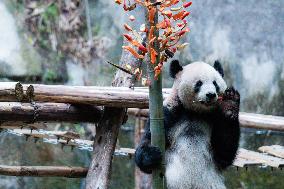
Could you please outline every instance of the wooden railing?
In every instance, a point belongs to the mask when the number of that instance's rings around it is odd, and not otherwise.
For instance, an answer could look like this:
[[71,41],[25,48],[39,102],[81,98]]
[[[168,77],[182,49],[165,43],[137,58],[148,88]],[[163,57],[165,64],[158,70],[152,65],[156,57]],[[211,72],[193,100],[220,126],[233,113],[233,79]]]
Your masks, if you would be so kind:
[[[46,129],[43,122],[80,122],[101,123],[101,129],[95,141],[84,141],[91,145],[97,145],[95,154],[105,157],[104,150],[105,145],[108,145],[109,150],[107,152],[109,156],[107,162],[111,162],[111,156],[114,151],[117,132],[120,124],[116,124],[115,121],[122,122],[121,118],[123,115],[124,108],[128,108],[128,114],[137,117],[148,117],[148,106],[149,100],[148,89],[143,87],[141,88],[130,89],[125,87],[97,87],[75,86],[51,85],[42,85],[36,84],[34,85],[22,84],[11,82],[2,82],[0,85],[0,129],[14,129],[15,132],[25,132],[24,135],[30,136],[36,138],[46,138],[40,133],[35,132],[31,133],[26,130],[19,130],[19,128],[29,128],[34,130],[41,129]],[[0,174],[18,176],[51,176],[74,177],[85,177],[87,173],[87,168],[65,167],[41,167],[0,166]],[[239,118],[240,125],[245,128],[262,129],[278,131],[284,131],[284,118],[277,116],[247,113],[241,112]],[[234,165],[240,167],[251,165],[262,165],[264,161],[252,159],[245,155],[253,153],[243,150]],[[53,134],[60,139],[59,141],[67,145],[77,146],[71,141],[80,138],[76,133],[66,132]],[[103,180],[109,177],[110,169],[107,169],[102,173],[92,171],[90,178],[99,177]],[[109,141],[109,138],[100,140],[100,136],[106,135],[113,138],[112,144],[101,143],[101,141]],[[117,120],[112,120],[112,127],[108,128],[108,117],[117,115],[119,113]],[[167,97],[170,93],[171,89],[163,89],[163,98]],[[101,158],[94,157],[91,167],[95,165],[95,162],[101,162]],[[126,153],[133,154],[135,150],[129,148]],[[110,167],[110,163],[100,165],[106,167]],[[281,159],[279,167],[284,165]],[[257,158],[265,156],[259,155]],[[109,185],[104,182],[104,186]],[[273,165],[268,163],[266,165]],[[106,132],[103,128],[107,129]]]
[[[97,122],[100,118],[102,109],[96,106],[124,107],[129,108],[128,113],[134,115],[148,117],[148,109],[133,109],[136,108],[148,108],[148,88],[135,88],[134,90],[124,87],[98,87],[76,86],[52,85],[32,85],[34,90],[33,95],[33,100],[36,102],[35,105],[31,103],[27,103],[30,99],[27,95],[27,88],[31,85],[23,85],[22,97],[22,101],[26,103],[19,103],[18,100],[15,87],[17,83],[11,82],[2,82],[0,85],[0,113],[1,121],[51,121],[82,122]],[[280,131],[284,131],[284,118],[277,116],[257,114],[241,112],[240,115],[239,120],[242,127]],[[163,94],[165,98],[170,93],[171,89],[163,89]]]

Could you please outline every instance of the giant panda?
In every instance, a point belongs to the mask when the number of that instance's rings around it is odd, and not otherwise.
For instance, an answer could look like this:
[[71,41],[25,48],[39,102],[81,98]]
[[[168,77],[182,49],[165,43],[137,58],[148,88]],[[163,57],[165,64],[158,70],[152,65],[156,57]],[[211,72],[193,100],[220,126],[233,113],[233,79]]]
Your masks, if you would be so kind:
[[[177,59],[170,63],[170,74],[174,81],[170,95],[164,101],[164,122],[166,143],[165,160],[165,174],[168,189],[226,189],[221,172],[233,163],[238,147],[240,132],[238,117],[239,113],[240,96],[237,90],[232,87],[228,88],[224,79],[224,71],[219,61],[216,61],[213,66],[203,62],[195,62],[182,67]],[[152,170],[160,166],[162,158],[161,151],[156,147],[151,145],[151,135],[149,119],[143,137],[135,152],[135,161],[138,167],[144,172],[150,174]]]

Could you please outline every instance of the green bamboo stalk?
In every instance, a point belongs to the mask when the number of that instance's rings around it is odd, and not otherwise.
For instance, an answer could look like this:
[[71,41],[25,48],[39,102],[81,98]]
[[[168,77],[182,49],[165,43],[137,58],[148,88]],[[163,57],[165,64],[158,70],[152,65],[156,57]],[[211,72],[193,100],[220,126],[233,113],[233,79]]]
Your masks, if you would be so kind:
[[[165,151],[165,142],[164,119],[163,108],[162,85],[162,74],[160,74],[156,80],[154,77],[155,73],[154,71],[154,67],[157,66],[160,60],[160,55],[159,44],[156,39],[154,43],[154,48],[158,54],[157,57],[156,62],[153,66],[149,61],[148,64],[148,74],[150,78],[151,83],[149,87],[149,104],[150,122],[151,140],[151,144],[155,146],[159,147],[162,153],[163,157],[162,163],[160,169],[154,170],[152,174],[153,178],[153,189],[165,189],[166,187],[164,173],[165,167],[164,169],[165,161],[164,157]],[[158,11],[156,11],[154,23],[149,23],[148,18],[148,11],[146,14],[146,21],[149,28],[158,24]],[[154,34],[157,40],[159,36],[159,31],[155,28]],[[151,0],[152,3],[156,2],[156,0]]]

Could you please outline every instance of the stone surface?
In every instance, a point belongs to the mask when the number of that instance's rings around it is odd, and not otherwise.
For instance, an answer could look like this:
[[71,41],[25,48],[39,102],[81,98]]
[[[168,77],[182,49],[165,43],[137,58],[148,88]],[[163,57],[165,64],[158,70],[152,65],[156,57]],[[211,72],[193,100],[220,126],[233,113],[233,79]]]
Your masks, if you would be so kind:
[[0,77],[10,76],[37,75],[41,72],[41,68],[40,59],[37,53],[32,49],[32,45],[19,33],[14,18],[5,5],[4,2],[0,2],[0,61]]
[[[187,18],[190,24],[191,31],[185,40],[191,44],[185,50],[175,57],[183,60],[184,62],[189,61],[203,60],[211,63],[217,59],[221,59],[224,65],[225,62],[226,73],[230,73],[230,80],[240,91],[243,97],[250,97],[261,94],[266,96],[270,100],[274,97],[279,95],[279,83],[284,74],[284,35],[282,35],[284,28],[284,1],[270,1],[258,0],[248,1],[226,0],[203,0],[205,1],[192,0],[193,3],[189,10],[192,14]],[[115,57],[119,55],[119,45],[122,45],[121,39],[121,35],[124,31],[122,25],[127,22],[132,26],[135,24],[130,22],[128,18],[132,13],[123,14],[122,6],[115,5],[112,0],[98,0],[91,4],[92,8],[92,17],[93,23],[98,29],[98,34],[106,36],[116,42],[115,47],[111,53],[111,57]],[[138,22],[134,27],[144,22],[143,18],[137,16]]]

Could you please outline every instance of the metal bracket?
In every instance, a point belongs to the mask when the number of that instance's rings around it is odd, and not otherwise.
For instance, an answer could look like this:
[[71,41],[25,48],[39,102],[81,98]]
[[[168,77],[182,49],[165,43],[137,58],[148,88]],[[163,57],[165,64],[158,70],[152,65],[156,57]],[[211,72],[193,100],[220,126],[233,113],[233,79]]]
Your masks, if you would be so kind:
[[33,119],[33,120],[28,123],[35,123],[39,115],[39,112],[38,111],[39,107],[34,100],[34,89],[33,85],[31,85],[27,88],[26,92],[26,96],[29,101],[33,107],[34,108]]
[[29,85],[26,91],[26,94],[27,98],[29,101],[30,102],[34,101],[34,88],[31,84],[30,87]]
[[15,95],[16,99],[20,102],[22,102],[24,98],[24,93],[22,84],[19,82],[15,85]]

